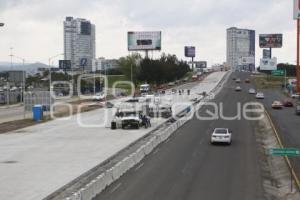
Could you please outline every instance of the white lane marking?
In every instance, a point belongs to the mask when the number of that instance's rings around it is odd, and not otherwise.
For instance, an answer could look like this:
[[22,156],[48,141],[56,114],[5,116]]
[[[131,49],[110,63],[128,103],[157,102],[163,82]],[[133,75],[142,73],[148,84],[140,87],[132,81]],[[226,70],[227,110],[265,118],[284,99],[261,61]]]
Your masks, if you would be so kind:
[[157,148],[153,153],[153,155],[157,154],[159,152],[159,148]]
[[136,167],[135,170],[136,171],[140,169],[142,166],[143,168],[144,163],[142,163]]
[[122,184],[120,183],[116,185],[117,186],[113,188],[110,192],[111,193],[115,192]]

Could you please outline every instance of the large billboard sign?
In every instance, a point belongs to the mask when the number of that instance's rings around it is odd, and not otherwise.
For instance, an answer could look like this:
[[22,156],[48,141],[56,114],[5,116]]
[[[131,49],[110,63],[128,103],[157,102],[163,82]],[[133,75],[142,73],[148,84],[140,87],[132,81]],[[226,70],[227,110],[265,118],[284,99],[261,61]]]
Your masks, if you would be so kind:
[[59,60],[59,69],[66,70],[70,70],[71,68],[71,60]]
[[277,70],[277,58],[271,58],[273,59],[268,58],[266,59],[261,59],[260,62],[260,70],[266,70],[270,71]]
[[22,71],[8,71],[8,81],[11,82],[18,83],[23,82],[23,80],[24,72]]
[[128,50],[130,51],[149,50],[161,50],[161,31],[156,31],[154,32],[128,32]]
[[196,52],[196,48],[193,46],[185,46],[185,57],[195,57]]
[[294,18],[295,20],[300,19],[300,0],[294,0],[294,14],[293,12]]
[[250,56],[246,57],[243,57],[239,58],[238,63],[240,65],[245,65],[254,64],[255,63],[255,59],[254,56]]
[[259,37],[259,44],[260,48],[281,48],[282,46],[283,35],[281,34],[260,34]]
[[205,61],[196,61],[198,62],[193,62],[195,63],[195,67],[200,69],[205,68],[207,68],[207,62]]

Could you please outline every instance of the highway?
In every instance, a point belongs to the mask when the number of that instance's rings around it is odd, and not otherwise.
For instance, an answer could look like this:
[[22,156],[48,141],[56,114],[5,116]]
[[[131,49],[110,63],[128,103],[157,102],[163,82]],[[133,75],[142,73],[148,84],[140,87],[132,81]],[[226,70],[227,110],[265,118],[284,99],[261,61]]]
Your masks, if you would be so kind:
[[[194,118],[181,128],[167,141],[163,144],[159,146],[137,166],[136,166],[95,198],[95,200],[184,200],[257,200],[264,199],[264,195],[259,160],[260,155],[258,151],[254,131],[257,122],[253,121],[247,121],[243,119],[239,121],[225,121],[221,119],[208,121],[201,121]],[[234,116],[237,111],[237,102],[245,103],[254,100],[253,95],[248,95],[248,89],[251,84],[240,83],[244,91],[240,92],[234,92],[236,84],[232,79],[233,75],[239,77],[243,80],[250,74],[242,73],[234,73],[229,79],[222,90],[213,101],[217,103],[223,102],[224,106],[224,114],[227,116]],[[211,145],[209,142],[211,133],[215,127],[224,127],[232,129],[233,133],[233,142],[231,146],[221,145]],[[204,106],[199,112],[203,116],[204,110],[209,108]]]

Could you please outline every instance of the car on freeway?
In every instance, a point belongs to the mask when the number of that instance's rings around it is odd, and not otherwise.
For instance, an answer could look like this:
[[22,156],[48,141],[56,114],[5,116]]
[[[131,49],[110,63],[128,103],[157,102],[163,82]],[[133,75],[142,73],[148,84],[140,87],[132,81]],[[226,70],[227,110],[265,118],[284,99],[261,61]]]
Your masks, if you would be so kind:
[[300,104],[296,105],[296,114],[299,115],[300,115]]
[[242,91],[242,88],[239,86],[238,85],[235,89],[235,91]]
[[256,99],[264,99],[265,97],[264,98],[264,93],[260,92],[259,91],[256,95]]
[[276,100],[277,101],[273,101],[272,106],[273,109],[282,109],[283,105],[280,101]]
[[250,79],[245,79],[245,83],[250,83]]
[[104,93],[100,92],[101,93],[97,93],[91,98],[95,101],[101,101],[105,100],[106,96]]
[[237,83],[241,83],[241,81],[238,77],[235,81]]
[[227,128],[215,128],[211,136],[211,144],[218,143],[226,143],[230,145],[232,142],[232,131]]
[[252,88],[250,88],[248,92],[250,94],[256,94],[256,90]]
[[235,81],[236,79],[236,77],[234,77],[231,79]]
[[300,93],[294,93],[290,96],[295,99],[300,99]]
[[284,107],[293,107],[294,105],[292,101],[293,100],[287,99],[285,99],[282,103]]

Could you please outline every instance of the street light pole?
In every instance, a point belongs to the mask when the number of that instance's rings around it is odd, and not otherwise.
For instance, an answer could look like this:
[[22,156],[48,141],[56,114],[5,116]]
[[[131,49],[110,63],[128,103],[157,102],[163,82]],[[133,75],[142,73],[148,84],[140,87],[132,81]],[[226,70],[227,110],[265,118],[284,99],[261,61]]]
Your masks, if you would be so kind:
[[22,83],[23,81],[22,86],[22,90],[21,94],[22,92],[23,106],[24,110],[23,113],[24,111],[23,116],[25,120],[26,116],[25,101],[26,82],[26,78],[25,63],[25,59],[14,55],[12,55],[12,56],[21,60],[22,60],[23,71],[22,76],[22,80],[23,78]]
[[49,62],[49,97],[50,95],[49,104],[50,104],[49,107],[49,111],[50,113],[52,103],[51,98],[52,100],[52,87],[51,89],[52,85],[52,80],[50,79],[52,79],[51,75],[52,77],[51,72],[51,60],[59,56],[63,55],[65,54],[62,53],[58,54],[49,58],[48,60]]

